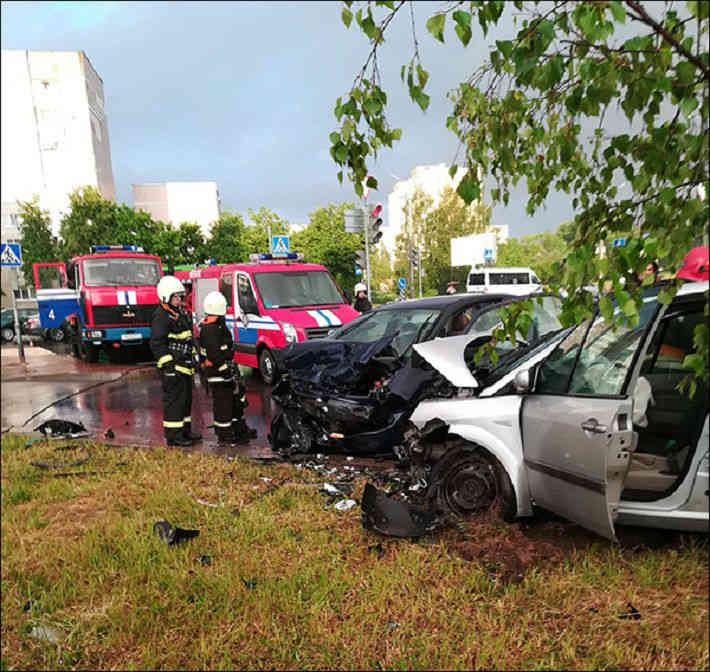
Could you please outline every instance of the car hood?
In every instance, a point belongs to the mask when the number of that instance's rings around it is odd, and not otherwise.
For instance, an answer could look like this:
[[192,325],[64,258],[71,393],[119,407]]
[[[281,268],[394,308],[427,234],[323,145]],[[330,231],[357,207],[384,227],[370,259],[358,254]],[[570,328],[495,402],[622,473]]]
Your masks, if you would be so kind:
[[413,345],[414,350],[428,363],[441,374],[453,385],[460,388],[479,388],[479,383],[470,372],[464,360],[464,352],[468,344],[480,337],[479,332],[460,336],[453,336],[420,343]]

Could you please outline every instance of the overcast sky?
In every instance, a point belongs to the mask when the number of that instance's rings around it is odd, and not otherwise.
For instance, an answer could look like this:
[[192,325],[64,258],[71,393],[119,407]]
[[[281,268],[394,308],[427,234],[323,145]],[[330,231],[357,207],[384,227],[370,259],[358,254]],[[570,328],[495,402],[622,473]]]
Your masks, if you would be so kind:
[[[303,224],[319,205],[356,199],[350,182],[337,183],[337,168],[330,157],[328,134],[337,128],[332,108],[337,97],[346,93],[368,55],[368,41],[354,25],[347,31],[340,20],[341,2],[2,2],[2,49],[84,51],[103,80],[117,199],[133,205],[131,183],[213,179],[219,186],[223,207],[246,214],[247,208],[269,207],[292,223]],[[417,2],[415,8],[419,26],[420,55],[431,76],[427,89],[432,101],[426,114],[410,101],[398,71],[411,55],[410,19],[404,15],[394,25],[381,54],[381,71],[389,99],[389,121],[404,130],[402,140],[381,154],[371,171],[380,181],[380,189],[369,197],[385,203],[397,175],[405,179],[416,165],[453,162],[458,141],[444,126],[450,107],[445,95],[481,63],[500,31],[484,40],[479,31],[466,49],[449,29],[445,46],[433,40],[424,27],[424,21],[441,3]],[[553,229],[571,216],[571,198],[564,194],[551,195],[546,209],[529,218],[524,211],[525,187],[516,190],[508,207],[496,206],[492,217],[495,224],[509,224],[511,236]],[[500,29],[513,34],[510,23]]]

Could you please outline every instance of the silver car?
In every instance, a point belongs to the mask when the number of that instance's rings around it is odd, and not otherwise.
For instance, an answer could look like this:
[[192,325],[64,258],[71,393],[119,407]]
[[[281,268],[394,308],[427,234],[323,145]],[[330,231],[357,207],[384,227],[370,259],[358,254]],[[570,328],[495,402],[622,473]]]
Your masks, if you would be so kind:
[[415,350],[461,391],[457,399],[425,399],[415,410],[411,420],[420,430],[436,418],[447,425],[446,450],[430,468],[430,501],[460,516],[482,510],[496,499],[502,500],[504,514],[511,518],[531,515],[536,504],[613,540],[615,523],[709,532],[708,495],[709,443],[707,386],[700,381],[692,398],[676,389],[688,371],[682,367],[683,358],[693,350],[694,327],[705,320],[708,282],[685,284],[669,306],[662,306],[653,295],[645,298],[637,327],[613,329],[598,313],[594,318],[558,334],[544,344],[482,383],[471,375],[464,359],[470,335],[417,344]]

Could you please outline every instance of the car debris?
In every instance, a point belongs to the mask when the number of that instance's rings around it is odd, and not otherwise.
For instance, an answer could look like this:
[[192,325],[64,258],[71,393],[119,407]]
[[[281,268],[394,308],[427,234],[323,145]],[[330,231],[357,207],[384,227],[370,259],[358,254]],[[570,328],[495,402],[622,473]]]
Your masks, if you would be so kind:
[[211,566],[212,564],[212,560],[211,556],[207,555],[200,555],[199,558],[200,564],[204,566]]
[[336,510],[343,511],[347,511],[357,505],[357,501],[350,499],[344,499],[337,502],[334,507]]
[[173,545],[199,536],[199,530],[186,529],[175,527],[167,521],[161,520],[153,524],[153,533],[168,545]]
[[34,460],[30,462],[31,465],[43,469],[51,470],[82,466],[88,462],[92,456],[87,452],[86,456],[77,460],[71,461],[56,462],[52,461]]
[[240,577],[242,582],[247,589],[251,590],[255,589],[258,584],[258,582],[257,578],[252,577],[246,579],[242,577]]
[[418,538],[433,530],[441,524],[439,517],[431,512],[388,497],[384,492],[367,483],[364,490],[362,500],[362,527],[390,536],[409,538]]
[[36,607],[36,602],[33,600],[28,600],[23,606],[22,611],[26,613],[30,611],[35,605]]
[[627,602],[627,611],[619,615],[619,619],[641,620],[641,616],[640,612],[633,606],[631,602]]
[[377,552],[377,559],[382,559],[386,553],[386,552],[380,541],[376,544],[368,546],[368,552]]
[[30,636],[35,639],[55,644],[60,643],[64,638],[64,633],[58,628],[52,625],[40,624],[39,625],[33,626],[30,632]]
[[58,419],[51,419],[44,422],[32,431],[38,431],[47,437],[58,438],[76,438],[83,435],[88,435],[88,432],[82,422],[77,423],[70,421]]
[[115,435],[112,429],[112,428],[109,427],[103,434],[104,438],[109,439],[114,439]]

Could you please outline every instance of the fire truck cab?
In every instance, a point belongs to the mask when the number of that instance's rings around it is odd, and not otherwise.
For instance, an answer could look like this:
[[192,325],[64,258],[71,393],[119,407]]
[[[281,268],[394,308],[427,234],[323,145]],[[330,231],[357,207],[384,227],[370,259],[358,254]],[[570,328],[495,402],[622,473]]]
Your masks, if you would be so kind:
[[70,333],[73,353],[86,361],[96,362],[102,348],[111,347],[136,346],[149,343],[152,316],[158,304],[156,286],[162,275],[161,259],[157,256],[144,253],[142,249],[131,245],[118,246],[99,245],[91,247],[90,254],[78,256],[65,263],[40,263],[32,265],[41,324],[43,328],[65,328]]
[[258,368],[265,382],[272,384],[278,375],[274,351],[295,342],[323,338],[336,328],[360,315],[347,302],[328,270],[323,265],[303,263],[292,252],[289,259],[275,259],[266,254],[252,255],[252,263],[213,265],[191,271],[193,299],[193,320],[196,329],[203,316],[203,301],[208,292],[218,290],[223,294],[227,302],[226,320],[235,342],[235,362],[241,365]]

